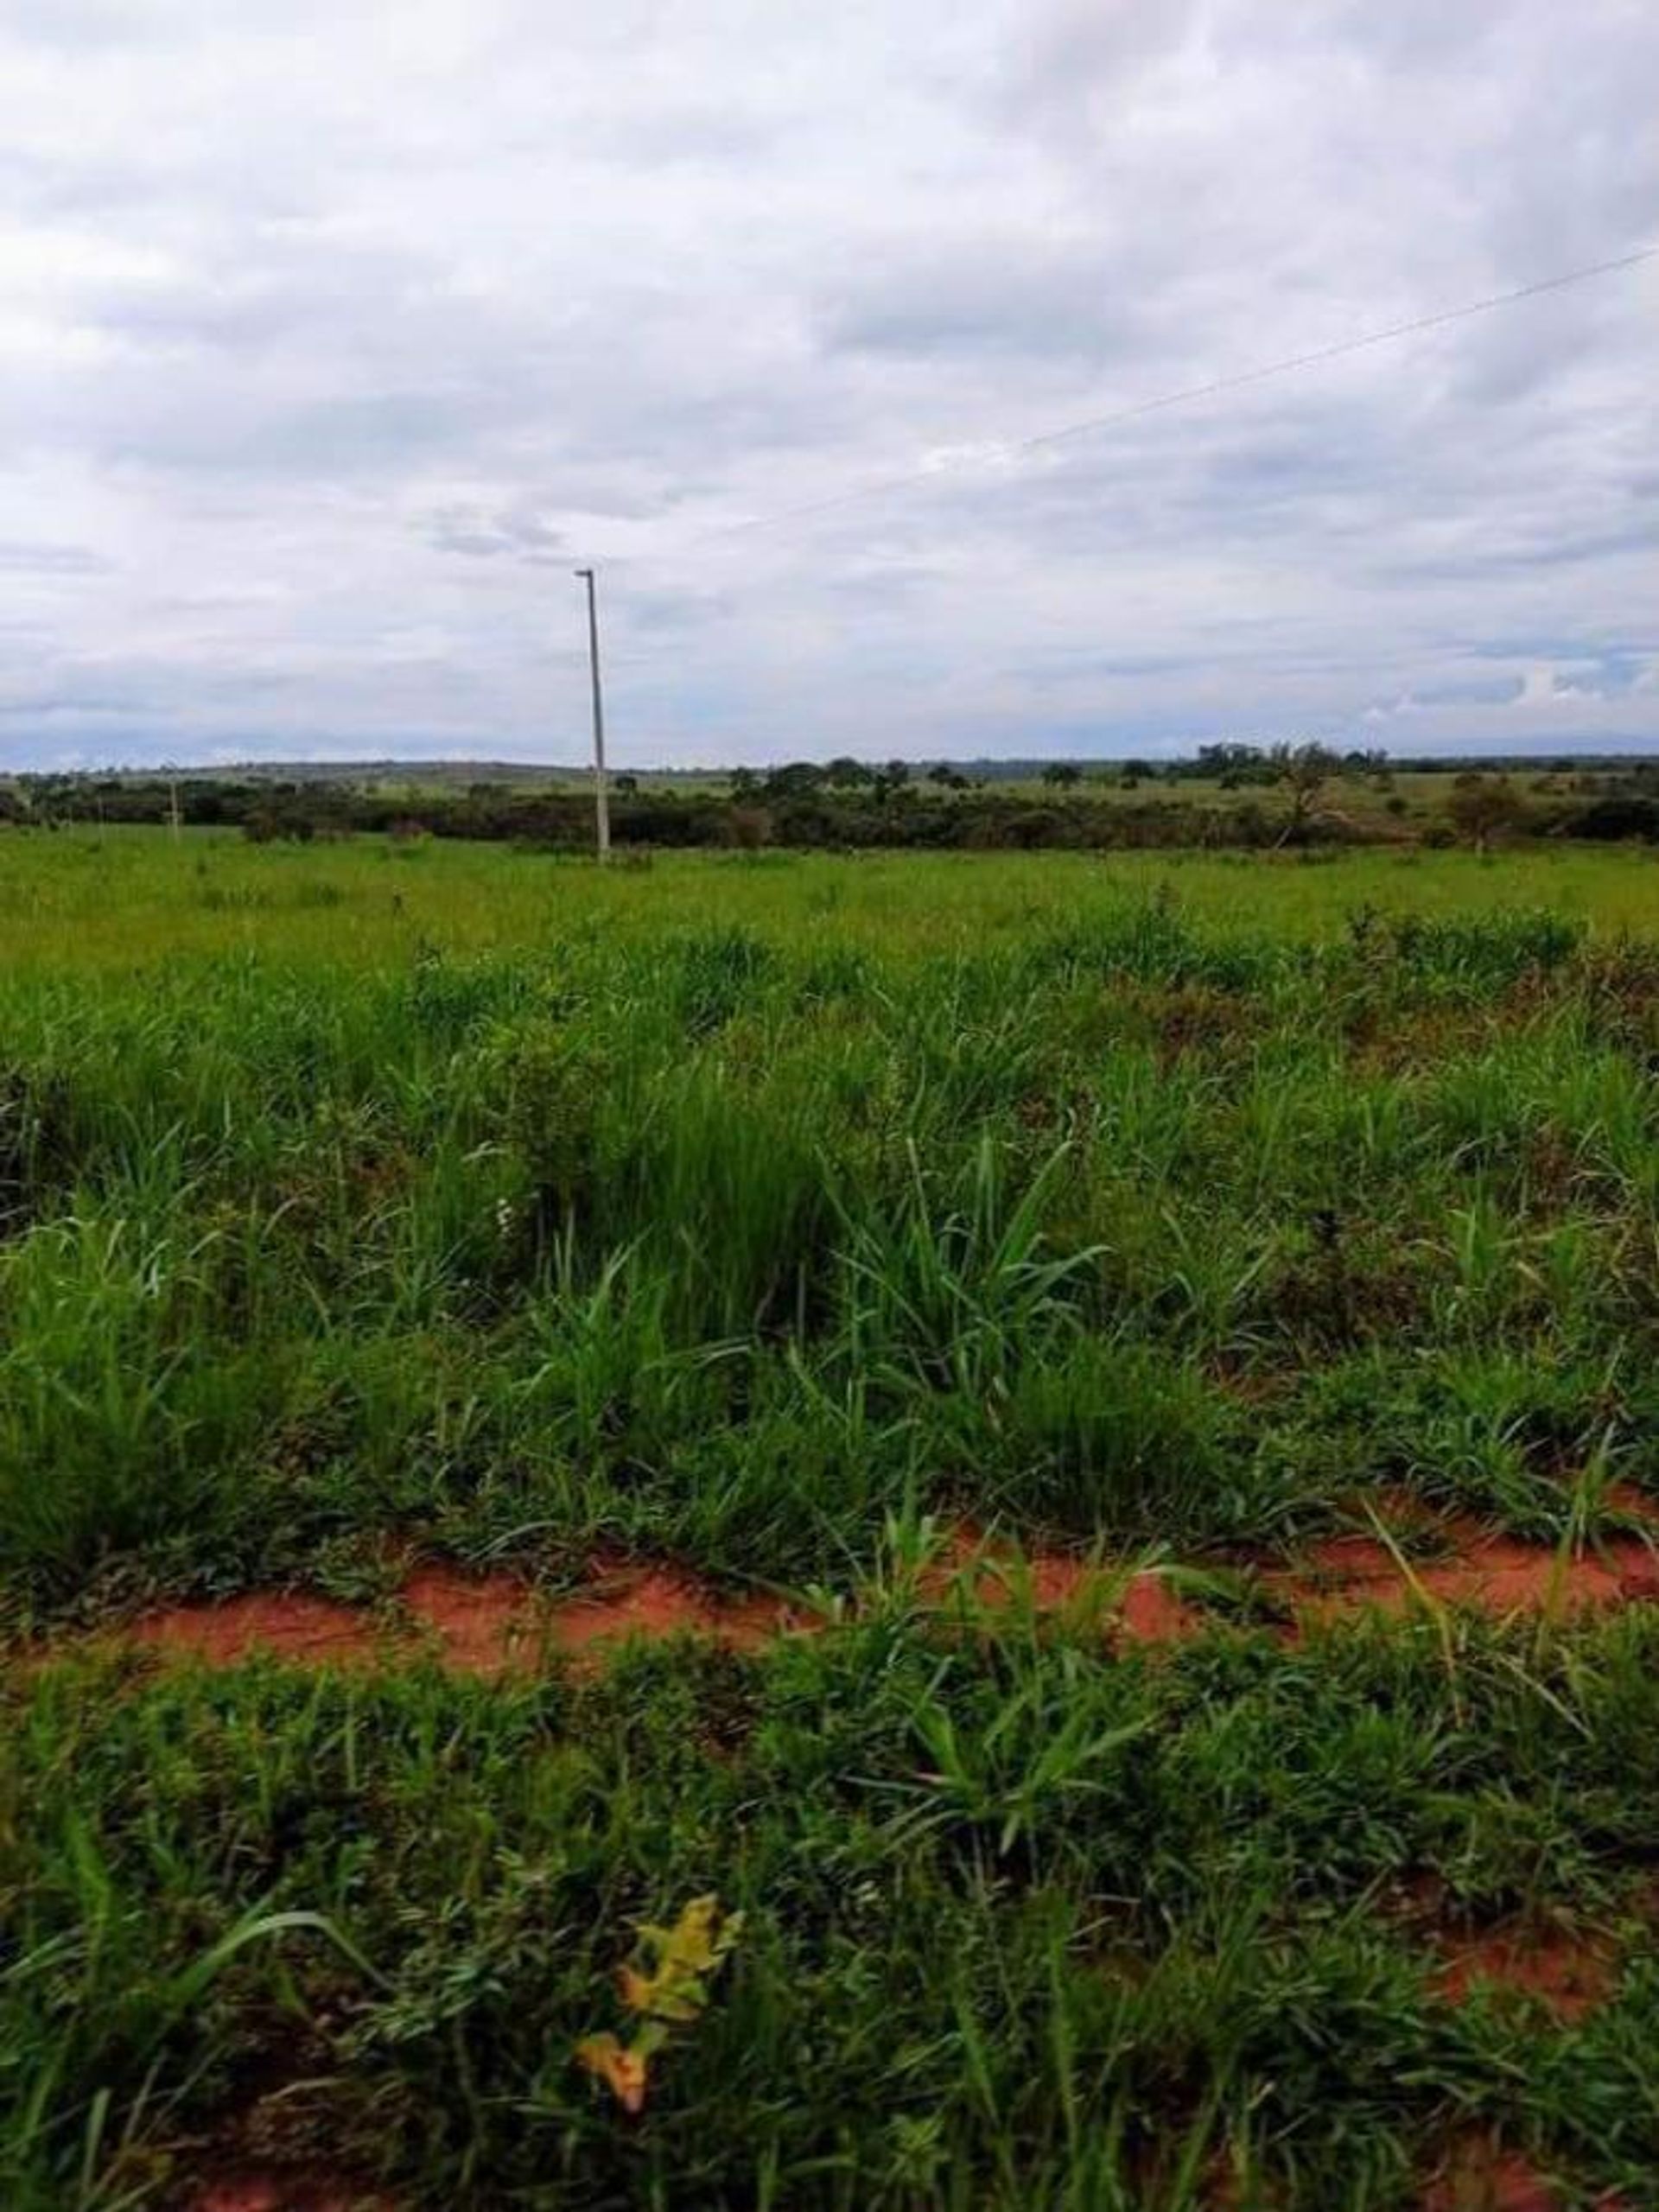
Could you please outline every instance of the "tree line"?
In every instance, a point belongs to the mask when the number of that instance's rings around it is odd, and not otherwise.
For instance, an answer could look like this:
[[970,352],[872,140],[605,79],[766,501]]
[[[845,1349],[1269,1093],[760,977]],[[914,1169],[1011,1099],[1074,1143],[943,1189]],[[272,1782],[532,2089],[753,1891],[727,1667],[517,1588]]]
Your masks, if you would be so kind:
[[[1190,760],[1103,764],[1052,761],[1021,782],[982,781],[952,766],[837,760],[736,769],[722,779],[653,786],[626,771],[612,779],[612,833],[620,844],[645,847],[1026,849],[1109,849],[1193,845],[1260,849],[1370,842],[1465,842],[1479,849],[1508,838],[1541,836],[1659,841],[1659,764],[1638,762],[1598,772],[1574,760],[1526,764],[1535,772],[1524,789],[1514,772],[1451,762],[1408,764],[1415,774],[1433,767],[1446,782],[1428,815],[1414,817],[1394,785],[1396,768],[1382,752],[1339,752],[1313,742],[1262,747],[1230,743],[1203,746]],[[506,841],[563,850],[592,845],[592,798],[582,786],[543,790],[485,780],[425,791],[416,785],[229,774],[75,774],[19,776],[0,785],[0,823],[48,830],[64,823],[168,823],[236,828],[252,841],[300,841],[359,833]]]

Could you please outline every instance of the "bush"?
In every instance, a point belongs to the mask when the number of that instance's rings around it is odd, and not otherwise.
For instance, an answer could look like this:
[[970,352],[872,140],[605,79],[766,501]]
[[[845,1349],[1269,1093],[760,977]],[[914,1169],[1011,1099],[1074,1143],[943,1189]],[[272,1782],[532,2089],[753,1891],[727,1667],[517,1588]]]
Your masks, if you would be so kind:
[[1659,801],[1631,795],[1603,798],[1568,816],[1561,825],[1563,835],[1598,842],[1638,840],[1652,842],[1659,840]]

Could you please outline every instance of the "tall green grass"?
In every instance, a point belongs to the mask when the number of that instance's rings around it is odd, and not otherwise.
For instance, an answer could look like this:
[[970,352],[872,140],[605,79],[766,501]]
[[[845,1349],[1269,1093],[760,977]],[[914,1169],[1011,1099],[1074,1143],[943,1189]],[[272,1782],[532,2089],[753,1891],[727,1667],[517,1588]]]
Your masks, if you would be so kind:
[[[247,855],[213,848],[210,869],[254,871],[274,901],[258,943],[127,972],[24,968],[0,982],[0,1563],[13,1605],[62,1605],[115,1575],[216,1584],[296,1572],[395,1530],[461,1551],[575,1556],[599,1538],[680,1552],[715,1569],[791,1580],[867,1555],[880,1513],[909,1497],[1039,1537],[1270,1544],[1338,1513],[1345,1492],[1400,1478],[1543,1533],[1564,1522],[1586,1465],[1646,1480],[1656,1190],[1641,950],[1589,942],[1574,922],[1532,907],[1396,918],[1366,902],[1323,938],[1208,919],[1173,895],[1071,874],[1072,912],[1037,902],[980,944],[940,941],[926,868],[906,884],[868,863],[680,868],[658,919],[657,880],[545,869],[546,932],[501,950],[384,946],[359,962],[321,957],[294,918],[317,911],[306,869],[336,868],[346,902],[386,863],[372,855]],[[1548,1423],[1498,1395],[1490,1413],[1447,1409],[1441,1377],[1502,1365],[1554,1375]],[[109,888],[137,899],[159,858],[120,849]],[[981,879],[988,908],[1024,875],[998,861]],[[709,919],[679,918],[690,884],[708,887]],[[636,902],[613,932],[596,901]],[[86,849],[57,848],[72,887]]]

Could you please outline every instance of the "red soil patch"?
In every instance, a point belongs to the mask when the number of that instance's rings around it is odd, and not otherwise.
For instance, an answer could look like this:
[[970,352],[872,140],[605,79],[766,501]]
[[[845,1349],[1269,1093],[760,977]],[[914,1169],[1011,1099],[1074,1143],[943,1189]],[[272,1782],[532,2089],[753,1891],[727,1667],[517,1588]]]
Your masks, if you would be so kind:
[[1042,1551],[1024,1554],[1003,1551],[967,1526],[955,1535],[944,1559],[922,1576],[923,1593],[934,1601],[947,1600],[954,1586],[988,1610],[1002,1609],[1023,1598],[1039,1613],[1099,1609],[1103,1626],[1123,1641],[1165,1643],[1196,1633],[1203,1627],[1202,1616],[1176,1596],[1166,1575],[1152,1569],[1125,1573],[1071,1554]]
[[180,1605],[143,1616],[125,1632],[124,1641],[138,1647],[205,1659],[214,1664],[231,1664],[260,1652],[313,1664],[330,1663],[372,1656],[381,1639],[372,1617],[353,1608],[308,1596],[252,1593],[215,1603]]
[[770,1597],[726,1599],[691,1577],[659,1568],[618,1567],[599,1570],[588,1588],[560,1602],[543,1603],[530,1586],[506,1573],[473,1577],[447,1565],[429,1564],[415,1570],[400,1592],[396,1613],[385,1614],[308,1596],[262,1593],[168,1608],[143,1616],[125,1634],[130,1645],[227,1665],[261,1653],[307,1664],[382,1663],[406,1657],[423,1642],[449,1667],[460,1672],[493,1675],[533,1668],[549,1652],[579,1653],[639,1637],[656,1639],[690,1632],[737,1649],[756,1649],[786,1630],[806,1628],[812,1622]]
[[[451,1669],[488,1675],[536,1668],[550,1653],[583,1654],[629,1640],[696,1634],[734,1650],[755,1651],[779,1635],[823,1627],[823,1619],[770,1596],[727,1597],[690,1573],[659,1567],[600,1562],[583,1589],[551,1603],[508,1573],[475,1576],[439,1563],[416,1568],[389,1611],[338,1604],[315,1596],[258,1593],[159,1610],[136,1621],[124,1636],[130,1645],[228,1665],[261,1652],[303,1664],[392,1663],[426,1644]],[[1403,1529],[1431,1527],[1450,1550],[1406,1567],[1376,1536],[1348,1535],[1325,1540],[1298,1568],[1263,1567],[1262,1585],[1306,1618],[1331,1619],[1367,1609],[1401,1612],[1418,1593],[1493,1614],[1576,1612],[1659,1598],[1659,1556],[1641,1536],[1618,1536],[1571,1558],[1459,1522],[1427,1522],[1421,1510],[1402,1500],[1395,1514]],[[1103,1630],[1119,1642],[1166,1643],[1199,1632],[1205,1618],[1155,1569],[1125,1573],[1065,1554],[1007,1552],[964,1525],[918,1579],[922,1597],[943,1607],[957,1592],[991,1611],[1026,1600],[1039,1613],[1098,1610]],[[1655,1517],[1648,1501],[1619,1499],[1620,1509]]]
[[1642,1537],[1619,1536],[1567,1557],[1553,1548],[1484,1531],[1461,1520],[1440,1525],[1450,1548],[1446,1556],[1402,1562],[1386,1543],[1373,1536],[1342,1535],[1314,1546],[1302,1571],[1268,1570],[1265,1583],[1314,1618],[1326,1618],[1370,1608],[1393,1612],[1406,1609],[1419,1593],[1439,1602],[1468,1605],[1498,1618],[1516,1613],[1569,1614],[1659,1598],[1659,1557]]
[[1622,1481],[1611,1485],[1603,1494],[1605,1504],[1608,1510],[1649,1526],[1659,1528],[1659,1503],[1633,1484]]
[[539,1639],[539,1624],[532,1591],[512,1575],[469,1576],[442,1563],[417,1567],[400,1592],[400,1605],[417,1635],[434,1644],[445,1664],[462,1673],[495,1674],[532,1664]]
[[[1459,2144],[1430,2183],[1422,2201],[1421,2212],[1562,2212],[1567,2200],[1522,2154],[1501,2150],[1483,2137],[1472,2137]],[[1596,2200],[1595,2212],[1629,2212],[1624,2199],[1611,2192]]]
[[1031,1600],[1039,1612],[1064,1612],[1067,1607],[1100,1604],[1112,1629],[1132,1643],[1165,1643],[1199,1628],[1199,1618],[1172,1592],[1166,1578],[1149,1570],[1123,1578],[1083,1560],[1069,1560],[1061,1553],[1039,1553],[1026,1565],[1031,1581]]
[[1563,2198],[1520,2154],[1498,2152],[1483,2143],[1460,2151],[1431,2184],[1423,2200],[1422,2212],[1561,2212]]
[[1195,1634],[1204,1624],[1201,1616],[1175,1596],[1166,1578],[1154,1572],[1136,1573],[1122,1592],[1117,1622],[1121,1634],[1129,1641],[1166,1642]]
[[686,1633],[696,1634],[734,1649],[755,1650],[786,1630],[803,1630],[815,1624],[813,1616],[798,1614],[781,1601],[766,1596],[725,1599],[688,1576],[658,1568],[618,1568],[601,1576],[591,1588],[552,1609],[545,1624],[550,1645],[563,1652],[579,1652],[637,1637],[663,1638]]
[[1007,1605],[1022,1588],[1028,1590],[1033,1610],[1046,1613],[1100,1607],[1103,1624],[1110,1632],[1129,1642],[1168,1642],[1195,1632],[1201,1624],[1198,1616],[1174,1595],[1165,1576],[1148,1569],[1125,1577],[1062,1554],[1037,1554],[1010,1572],[990,1565],[976,1576],[970,1586],[976,1601],[993,1610]]
[[1483,1987],[1515,1992],[1542,2001],[1562,2020],[1580,2019],[1611,1995],[1614,1963],[1605,1942],[1592,1934],[1574,1934],[1558,1929],[1510,1927],[1465,1938],[1440,1938],[1437,1945],[1444,1961],[1437,1980],[1441,1993],[1455,2004],[1463,2002]]
[[[823,1619],[772,1596],[727,1597],[688,1573],[658,1567],[602,1564],[579,1592],[550,1603],[510,1573],[475,1576],[432,1562],[412,1573],[391,1611],[379,1611],[302,1594],[256,1593],[156,1610],[134,1622],[123,1637],[128,1645],[226,1666],[262,1654],[307,1665],[394,1663],[425,1646],[456,1671],[489,1675],[534,1669],[550,1653],[581,1655],[640,1637],[655,1640],[690,1633],[740,1652],[759,1650],[782,1634],[811,1632]],[[942,1605],[957,1587],[989,1611],[1007,1608],[1025,1593],[1039,1613],[1100,1605],[1103,1626],[1128,1641],[1166,1642],[1193,1632],[1202,1623],[1157,1572],[1121,1575],[1067,1555],[1039,1554],[1026,1560],[998,1556],[968,1532],[923,1579],[924,1595]]]

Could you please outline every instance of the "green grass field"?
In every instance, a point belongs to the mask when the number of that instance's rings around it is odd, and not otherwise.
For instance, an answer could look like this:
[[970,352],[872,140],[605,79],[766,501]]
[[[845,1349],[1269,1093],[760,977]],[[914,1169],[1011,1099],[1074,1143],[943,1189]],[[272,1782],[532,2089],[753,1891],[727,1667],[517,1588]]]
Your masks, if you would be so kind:
[[1642,846],[1527,848],[1486,859],[1463,853],[1329,849],[1309,855],[1160,853],[831,856],[794,853],[624,856],[607,876],[582,860],[470,842],[397,844],[370,837],[304,848],[254,847],[227,833],[190,831],[176,847],[162,830],[69,831],[0,842],[0,976],[142,968],[176,957],[254,952],[289,966],[326,961],[363,972],[419,953],[547,952],[575,937],[650,945],[665,932],[741,926],[786,951],[834,939],[905,967],[924,956],[1007,946],[1046,926],[1068,928],[1151,899],[1170,900],[1195,928],[1230,935],[1266,933],[1303,940],[1341,936],[1357,912],[1430,918],[1550,911],[1601,936],[1659,934],[1659,856]]
[[[1659,862],[1629,851],[1288,856],[676,856],[610,870],[474,844],[270,846],[139,832],[0,836],[0,1588],[12,1643],[0,1745],[0,2202],[12,2208],[188,2205],[232,2165],[375,2189],[404,2207],[1490,2209],[1509,2152],[1573,2204],[1658,2202],[1659,1611],[1496,1620],[1436,1602],[1287,1633],[1265,1580],[1333,1537],[1415,1514],[1411,1544],[1479,1522],[1572,1566],[1659,1500]],[[728,1589],[803,1592],[835,1624],[747,1654],[683,1641],[517,1678],[160,1666],[102,1636],[151,1604],[285,1586],[383,1599],[417,1557],[511,1570],[556,1594],[615,1556],[671,1561]],[[1086,1618],[927,1601],[925,1564],[965,1527],[1031,1553],[1169,1568],[1205,1626],[1168,1648],[1124,1645]],[[745,1922],[699,2016],[671,2029],[643,2113],[629,2113],[573,2057],[583,2036],[622,2026],[613,1977],[632,1930],[712,1891]],[[1445,1982],[1446,1946],[1497,1930],[1572,1941],[1599,1962],[1595,2005]]]

